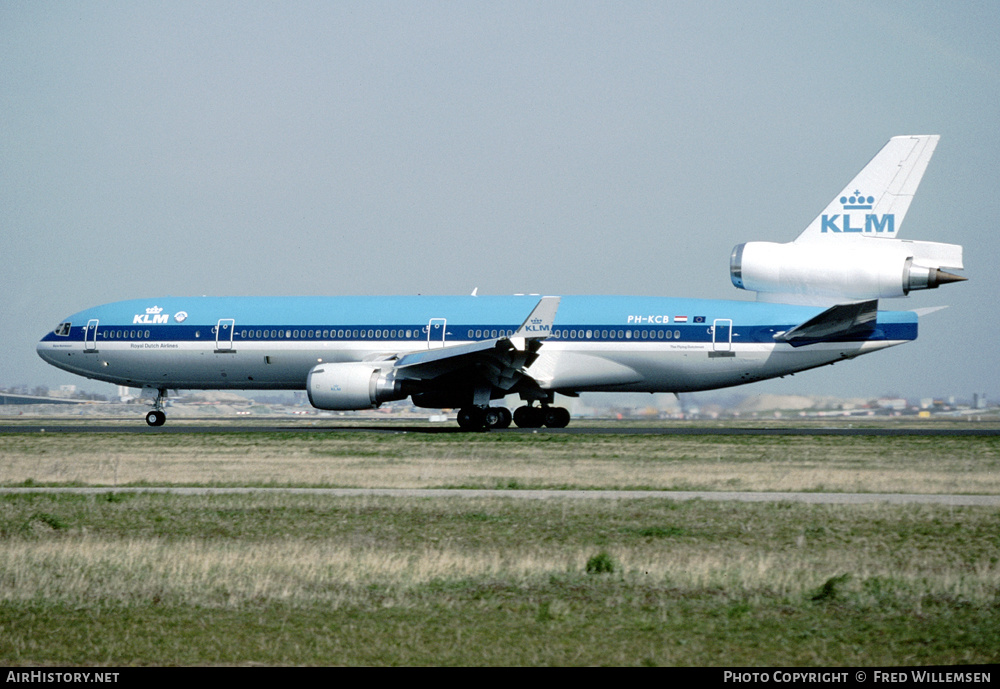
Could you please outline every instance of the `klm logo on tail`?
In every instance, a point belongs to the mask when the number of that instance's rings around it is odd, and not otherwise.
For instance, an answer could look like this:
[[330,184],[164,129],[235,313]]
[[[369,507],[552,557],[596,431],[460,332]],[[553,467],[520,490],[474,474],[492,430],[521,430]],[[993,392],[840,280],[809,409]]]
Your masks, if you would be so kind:
[[865,196],[856,190],[851,196],[840,196],[840,202],[843,207],[844,214],[821,215],[821,233],[880,233],[893,234],[895,230],[895,214],[886,214],[880,215],[873,213],[864,213],[864,221],[862,226],[858,213],[851,214],[846,211],[872,210],[875,200],[873,196]]

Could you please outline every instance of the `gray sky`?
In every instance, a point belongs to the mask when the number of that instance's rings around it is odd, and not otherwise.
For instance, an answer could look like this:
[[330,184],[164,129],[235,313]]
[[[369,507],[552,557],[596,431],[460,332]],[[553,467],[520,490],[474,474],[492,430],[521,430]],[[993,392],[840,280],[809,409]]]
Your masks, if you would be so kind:
[[964,244],[967,283],[881,303],[891,309],[951,305],[922,321],[917,342],[833,367],[742,388],[744,393],[812,393],[847,396],[1000,395],[997,349],[1000,239],[994,227],[1000,206],[1000,15],[994,2],[610,2],[51,2],[6,0],[0,4],[0,342],[0,385],[75,383],[98,392],[112,389],[48,367],[34,352],[35,342],[64,317],[88,306],[129,298],[197,294],[224,295],[414,294],[601,293],[749,299],[728,280],[729,251],[743,240],[791,241],[893,134],[941,134],[941,141],[904,224],[901,237]]

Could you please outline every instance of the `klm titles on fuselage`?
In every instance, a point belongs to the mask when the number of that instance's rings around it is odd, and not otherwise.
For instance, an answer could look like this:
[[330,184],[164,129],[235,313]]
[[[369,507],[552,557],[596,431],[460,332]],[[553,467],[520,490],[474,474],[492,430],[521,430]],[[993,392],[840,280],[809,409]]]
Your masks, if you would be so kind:
[[167,324],[169,319],[169,314],[158,314],[154,315],[150,314],[136,314],[133,319],[132,324]]
[[[133,318],[132,324],[168,324],[170,315],[167,313],[162,313],[163,309],[157,306],[147,308],[145,314],[136,314]],[[181,323],[186,319],[188,314],[184,311],[180,311],[173,316],[176,322]]]

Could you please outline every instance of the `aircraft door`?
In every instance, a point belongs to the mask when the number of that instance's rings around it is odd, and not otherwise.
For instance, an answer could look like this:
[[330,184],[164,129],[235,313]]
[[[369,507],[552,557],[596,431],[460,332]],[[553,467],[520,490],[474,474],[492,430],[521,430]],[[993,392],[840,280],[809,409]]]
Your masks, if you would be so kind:
[[732,351],[732,319],[715,319],[713,322],[713,349],[717,352],[727,352]]
[[234,319],[220,319],[215,329],[216,339],[216,353],[224,353],[233,352],[233,340],[235,325]]
[[84,331],[84,352],[97,352],[97,332],[99,323],[99,319],[90,319]]
[[442,318],[431,318],[427,327],[427,335],[428,349],[445,347],[446,339],[446,319]]

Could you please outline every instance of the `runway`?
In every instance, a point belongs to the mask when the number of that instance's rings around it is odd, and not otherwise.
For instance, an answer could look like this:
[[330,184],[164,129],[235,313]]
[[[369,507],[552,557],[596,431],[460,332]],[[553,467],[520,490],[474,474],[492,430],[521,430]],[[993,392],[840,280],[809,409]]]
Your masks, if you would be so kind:
[[[676,426],[627,426],[617,427],[580,425],[561,429],[526,429],[512,428],[486,432],[492,434],[644,435],[685,436],[871,436],[885,437],[902,436],[948,436],[985,437],[1000,436],[1000,427],[979,427],[971,423],[972,428],[882,427],[806,426],[771,427]],[[109,424],[105,423],[81,424],[52,423],[8,424],[0,425],[0,434],[21,433],[53,433],[106,434],[111,433],[152,434],[251,433],[348,433],[357,432],[433,434],[469,433],[451,424],[435,424],[423,426],[374,423],[370,425],[300,424],[218,424],[206,423],[192,424],[180,419],[158,428],[149,427],[139,418],[133,423]]]
[[271,493],[323,495],[335,497],[454,498],[476,499],[481,498],[498,498],[518,500],[618,500],[653,499],[683,501],[695,500],[741,502],[791,502],[796,503],[854,505],[882,503],[900,505],[911,504],[1000,507],[1000,495],[912,494],[870,493],[754,492],[713,491],[530,490],[464,489],[322,488],[274,488],[154,487],[63,487],[55,488],[33,487],[29,488],[0,488],[0,494],[59,493],[81,494],[136,493],[154,493],[184,495],[209,495]]

